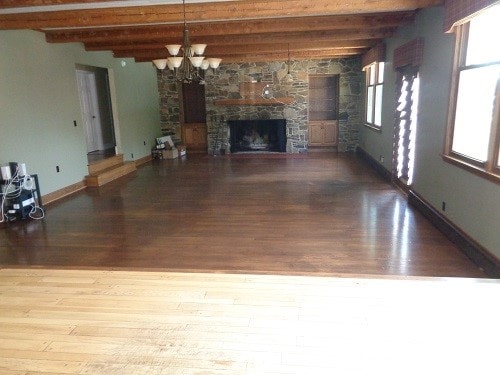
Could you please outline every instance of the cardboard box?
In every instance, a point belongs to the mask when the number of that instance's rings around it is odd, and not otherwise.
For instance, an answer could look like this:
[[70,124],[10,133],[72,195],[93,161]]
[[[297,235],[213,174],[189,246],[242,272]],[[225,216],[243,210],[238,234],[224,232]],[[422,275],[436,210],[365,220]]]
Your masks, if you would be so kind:
[[[170,136],[165,136],[163,137],[156,138],[156,142],[158,146],[159,145],[163,147],[158,147],[161,148],[174,149],[174,144]],[[168,145],[170,147],[164,147]],[[163,144],[164,146],[162,146]]]
[[170,150],[161,150],[163,160],[164,159],[174,159],[178,157],[178,150],[175,148],[174,148]]

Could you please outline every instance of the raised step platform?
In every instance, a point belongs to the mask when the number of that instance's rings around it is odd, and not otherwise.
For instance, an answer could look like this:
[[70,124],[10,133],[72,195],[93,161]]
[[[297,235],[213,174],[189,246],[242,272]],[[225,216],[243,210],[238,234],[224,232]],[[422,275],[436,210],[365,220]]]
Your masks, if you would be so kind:
[[136,171],[136,166],[135,162],[123,162],[123,155],[117,155],[89,164],[88,168],[90,173],[85,178],[85,183],[87,187],[98,187],[108,183]]

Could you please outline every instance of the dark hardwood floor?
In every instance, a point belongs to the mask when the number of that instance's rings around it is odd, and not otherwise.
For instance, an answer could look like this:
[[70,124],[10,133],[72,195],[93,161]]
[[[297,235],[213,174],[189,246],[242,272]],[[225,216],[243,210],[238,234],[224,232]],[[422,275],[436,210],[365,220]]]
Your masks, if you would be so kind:
[[156,160],[139,169],[136,176],[125,178],[98,189],[84,191],[49,206],[44,220],[12,223],[0,230],[0,266],[20,266],[86,268],[152,269],[159,270],[327,275],[344,274],[482,277],[487,276],[423,217],[407,204],[405,197],[382,179],[354,155],[340,155],[319,153],[306,155],[265,155],[213,157],[209,156],[190,156],[186,159]]

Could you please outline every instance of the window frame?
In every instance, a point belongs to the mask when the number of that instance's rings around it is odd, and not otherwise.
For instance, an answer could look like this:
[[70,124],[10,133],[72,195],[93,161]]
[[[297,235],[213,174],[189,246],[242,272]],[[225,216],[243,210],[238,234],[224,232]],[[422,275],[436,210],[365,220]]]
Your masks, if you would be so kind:
[[[379,83],[379,78],[380,64],[384,64],[381,70],[385,70],[385,65],[383,61],[375,61],[364,67],[365,73],[366,73],[365,78],[366,87],[365,94],[365,117],[364,122],[365,126],[372,129],[377,131],[381,131],[382,127],[382,121],[380,121],[380,126],[375,123],[377,103],[381,104],[382,99],[383,95],[383,90],[385,75],[384,71],[382,75],[382,79]],[[368,122],[368,93],[370,87],[373,87],[372,114],[372,122]],[[379,99],[376,94],[378,86],[382,87],[382,94]],[[374,71],[374,83],[372,84],[370,83],[370,79],[372,68]],[[382,110],[382,105],[380,105],[380,120],[382,120]]]
[[456,32],[455,49],[453,66],[449,107],[444,150],[442,156],[443,160],[496,183],[500,183],[500,158],[499,154],[500,144],[500,85],[497,81],[494,105],[491,121],[487,157],[485,162],[480,161],[452,150],[455,127],[456,108],[458,96],[459,82],[461,72],[472,69],[490,66],[498,65],[498,62],[480,64],[466,65],[467,46],[469,33],[470,21],[456,27]]

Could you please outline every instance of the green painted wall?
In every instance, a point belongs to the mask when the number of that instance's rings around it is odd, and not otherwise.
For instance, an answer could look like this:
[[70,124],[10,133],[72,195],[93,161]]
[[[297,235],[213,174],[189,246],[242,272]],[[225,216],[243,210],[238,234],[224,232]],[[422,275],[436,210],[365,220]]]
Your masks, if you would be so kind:
[[[95,66],[111,69],[116,88],[116,109],[120,128],[122,149],[126,160],[137,159],[148,155],[156,137],[161,135],[159,121],[159,102],[155,69],[148,63],[136,63],[128,58],[122,67],[122,60],[114,59],[109,52],[86,52],[81,44],[47,44],[43,34],[33,31],[0,31],[0,164],[4,165],[10,161],[25,162],[29,172],[39,174],[42,195],[81,181],[87,173],[86,145],[77,87],[75,64]],[[56,173],[56,166],[60,166],[60,173]],[[74,119],[79,126],[74,127]]]
[[418,127],[417,131],[415,169],[413,189],[436,209],[441,211],[441,203],[446,201],[446,211],[441,213],[497,257],[500,258],[500,187],[496,184],[443,161],[440,155],[443,151],[453,58],[454,34],[443,34],[443,10],[441,6],[420,11],[415,25],[400,29],[394,37],[386,41],[387,47],[382,120],[382,133],[377,133],[363,126],[360,132],[360,146],[377,160],[384,156],[383,166],[387,169],[391,169],[393,126],[395,106],[395,78],[392,62],[394,49],[403,44],[417,37],[424,37],[424,61],[420,70],[421,85],[420,90]]

